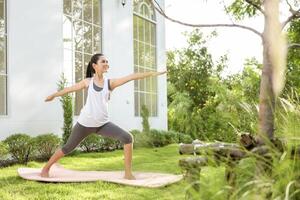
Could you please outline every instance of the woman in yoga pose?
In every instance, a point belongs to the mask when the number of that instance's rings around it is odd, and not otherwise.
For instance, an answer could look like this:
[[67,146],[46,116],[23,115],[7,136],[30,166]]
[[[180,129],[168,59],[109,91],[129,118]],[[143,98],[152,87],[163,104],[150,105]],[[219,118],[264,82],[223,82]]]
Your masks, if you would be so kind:
[[109,121],[108,114],[108,101],[110,97],[110,92],[116,88],[132,80],[137,80],[152,76],[157,76],[166,73],[166,71],[160,72],[155,72],[135,73],[121,78],[111,79],[107,79],[102,75],[107,72],[109,65],[105,55],[99,53],[92,56],[90,61],[87,67],[86,78],[72,86],[57,92],[47,97],[45,101],[51,101],[56,97],[62,96],[68,93],[77,91],[88,88],[88,94],[86,102],[79,115],[77,122],[74,126],[66,144],[55,152],[41,171],[41,177],[49,177],[49,171],[52,165],[65,155],[73,151],[83,139],[92,133],[94,133],[119,140],[124,144],[124,160],[125,170],[124,179],[135,179],[132,173],[131,166],[132,160],[133,138],[131,134]]

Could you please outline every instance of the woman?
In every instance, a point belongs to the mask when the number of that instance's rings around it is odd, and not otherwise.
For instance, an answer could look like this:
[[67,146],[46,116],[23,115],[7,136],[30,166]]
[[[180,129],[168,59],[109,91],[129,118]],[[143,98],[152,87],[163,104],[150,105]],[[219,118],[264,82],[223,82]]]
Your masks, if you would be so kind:
[[120,140],[124,145],[124,158],[125,172],[124,179],[135,179],[132,173],[131,166],[132,160],[133,138],[131,134],[109,121],[108,114],[108,101],[110,97],[110,92],[116,88],[132,80],[137,80],[152,76],[157,76],[166,73],[166,71],[160,72],[155,72],[135,73],[121,78],[113,79],[107,79],[102,75],[107,72],[109,66],[107,60],[103,54],[96,54],[92,56],[87,68],[86,78],[72,86],[57,92],[47,97],[45,101],[51,101],[56,97],[62,96],[68,93],[77,91],[88,88],[88,94],[86,102],[79,115],[77,122],[74,126],[66,144],[62,148],[57,150],[51,157],[47,163],[43,168],[41,172],[41,177],[49,177],[49,171],[52,165],[65,155],[73,151],[83,139],[92,133],[95,133],[104,136]]

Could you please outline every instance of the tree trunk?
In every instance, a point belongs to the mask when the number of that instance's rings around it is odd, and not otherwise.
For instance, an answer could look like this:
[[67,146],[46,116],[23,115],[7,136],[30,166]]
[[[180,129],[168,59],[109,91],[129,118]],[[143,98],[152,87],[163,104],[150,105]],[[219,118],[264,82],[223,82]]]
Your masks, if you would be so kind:
[[[268,38],[264,34],[263,37],[263,66],[260,85],[259,106],[259,129],[258,142],[261,144],[265,140],[269,140],[273,138],[274,126],[275,100],[275,97],[274,92],[272,86],[272,64],[270,60],[269,50],[270,46]],[[265,23],[265,30],[267,27],[267,23]]]
[[279,18],[279,0],[265,0],[263,4],[264,10],[264,29],[262,38],[263,42],[263,67],[262,71],[260,87],[259,106],[259,130],[258,137],[259,143],[265,143],[269,140],[273,139],[274,135],[274,126],[275,104],[276,97],[280,94],[284,84],[284,75],[286,54],[285,49],[285,39],[282,34],[281,25]]

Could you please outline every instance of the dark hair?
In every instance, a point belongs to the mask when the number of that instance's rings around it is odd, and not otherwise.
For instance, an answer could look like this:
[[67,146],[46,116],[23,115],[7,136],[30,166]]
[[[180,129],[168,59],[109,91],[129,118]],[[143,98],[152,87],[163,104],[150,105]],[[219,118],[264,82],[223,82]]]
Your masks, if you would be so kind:
[[96,53],[98,54],[94,54],[91,58],[91,59],[88,64],[86,74],[86,78],[93,77],[93,75],[95,72],[95,71],[92,65],[93,63],[96,64],[100,57],[105,55],[101,53]]

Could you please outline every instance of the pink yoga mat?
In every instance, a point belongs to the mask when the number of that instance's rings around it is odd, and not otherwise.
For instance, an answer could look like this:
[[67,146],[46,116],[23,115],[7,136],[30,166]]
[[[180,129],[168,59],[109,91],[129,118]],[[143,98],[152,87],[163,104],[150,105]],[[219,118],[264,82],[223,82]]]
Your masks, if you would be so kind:
[[45,178],[40,176],[41,168],[19,168],[18,171],[19,176],[25,179],[29,180],[45,182],[82,182],[103,181],[134,186],[147,187],[153,188],[165,186],[179,181],[183,178],[182,175],[176,175],[163,173],[145,172],[133,172],[133,174],[136,178],[136,180],[128,180],[123,178],[124,174],[124,171],[82,171],[67,169],[58,164],[54,164],[51,168],[49,174],[49,178]]

